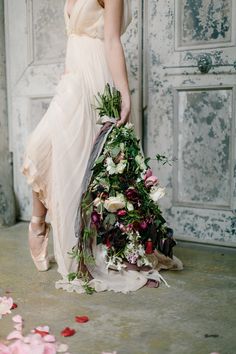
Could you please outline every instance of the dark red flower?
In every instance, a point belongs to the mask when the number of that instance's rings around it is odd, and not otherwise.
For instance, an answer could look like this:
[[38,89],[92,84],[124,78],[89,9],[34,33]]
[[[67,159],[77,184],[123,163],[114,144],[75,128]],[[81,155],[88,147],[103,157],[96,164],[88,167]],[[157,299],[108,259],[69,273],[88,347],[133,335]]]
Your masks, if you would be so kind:
[[109,250],[111,248],[111,244],[109,239],[107,239],[106,242],[106,246]]
[[81,323],[85,323],[89,321],[89,318],[86,316],[76,316],[75,319],[76,322]]
[[19,306],[15,303],[14,302],[11,308],[11,310],[12,310],[18,307]]
[[109,197],[109,193],[105,191],[106,192],[102,192],[101,195],[102,198],[105,199]]
[[35,327],[34,332],[35,334],[39,334],[42,338],[43,337],[49,334],[49,332],[47,331],[40,330],[36,328]]
[[125,216],[127,213],[125,209],[122,209],[117,211],[117,215],[123,217],[121,216]]
[[98,225],[99,225],[101,220],[101,216],[97,211],[93,211],[91,214],[91,219],[93,224]]
[[75,330],[68,327],[66,327],[61,331],[61,335],[65,337],[73,336],[76,332]]
[[146,246],[145,251],[146,254],[152,254],[153,252],[153,243],[151,239],[148,239],[145,245]]
[[132,201],[137,202],[139,198],[139,195],[137,190],[133,188],[128,188],[125,192],[125,194],[128,200]]
[[145,230],[148,226],[148,224],[144,219],[141,223],[140,221],[139,227],[141,230]]

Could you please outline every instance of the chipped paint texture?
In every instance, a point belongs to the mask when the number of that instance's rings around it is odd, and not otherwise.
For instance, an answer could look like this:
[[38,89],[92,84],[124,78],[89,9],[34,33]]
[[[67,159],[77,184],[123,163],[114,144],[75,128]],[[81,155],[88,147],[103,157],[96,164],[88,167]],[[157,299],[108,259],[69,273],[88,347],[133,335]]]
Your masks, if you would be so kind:
[[224,41],[229,41],[231,37],[231,30],[230,21],[232,10],[232,0],[180,0],[179,5],[183,12],[182,21],[181,25],[182,29],[181,39],[183,44],[192,42],[217,41],[215,42]]
[[6,86],[5,59],[5,54],[4,25],[3,27],[4,19],[3,0],[0,0],[0,225],[5,224],[9,225],[14,223],[15,219],[15,204],[13,196],[12,183],[12,167],[10,164],[10,155],[8,147],[8,134],[7,111]]
[[175,136],[178,164],[177,179],[178,191],[177,200],[181,202],[194,202],[195,206],[199,203],[200,204],[216,206],[225,206],[230,208],[231,196],[230,176],[231,152],[230,136],[232,133],[232,112],[233,102],[232,89],[224,90],[215,90],[195,90],[178,91],[178,108],[177,115],[178,123]]
[[60,29],[59,33],[57,28],[62,29],[64,26],[64,18],[62,12],[64,5],[64,0],[57,0],[57,5],[55,6],[55,0],[32,0],[32,15],[33,25],[34,29],[32,34],[33,38],[32,38],[34,45],[34,61],[49,61],[53,60],[55,61],[64,60],[65,52],[65,37],[58,34],[62,32]]
[[141,26],[139,23],[139,1],[135,0],[130,0],[132,9],[132,21],[122,39],[122,42],[124,47],[124,51],[126,59],[129,81],[129,85],[131,93],[132,105],[131,121],[134,123],[137,134],[141,137],[141,122],[139,114],[139,77],[140,73],[139,62],[139,30]]
[[[177,237],[205,242],[222,243],[236,245],[236,179],[235,124],[235,97],[234,89],[236,72],[230,68],[225,67],[214,68],[207,74],[200,74],[197,68],[180,68],[180,66],[196,65],[196,59],[198,55],[207,51],[212,57],[213,63],[221,64],[226,63],[232,63],[236,57],[236,47],[229,43],[224,43],[224,50],[221,46],[222,41],[228,41],[232,32],[231,13],[231,1],[210,1],[206,0],[198,1],[181,1],[169,0],[163,1],[149,0],[147,6],[147,20],[145,25],[148,41],[145,45],[145,50],[148,58],[146,67],[148,106],[145,116],[145,144],[147,156],[153,157],[158,153],[163,154],[173,160],[171,166],[167,165],[163,166],[152,161],[152,166],[162,185],[166,186],[166,195],[160,202],[165,217],[173,228]],[[176,36],[177,42],[184,44],[184,48],[175,50]],[[182,15],[175,21],[176,3],[178,7],[178,13]],[[191,50],[195,45],[198,40],[198,51]],[[214,40],[214,47],[209,46]],[[172,66],[178,67],[173,70]],[[182,38],[177,38],[182,34]]]

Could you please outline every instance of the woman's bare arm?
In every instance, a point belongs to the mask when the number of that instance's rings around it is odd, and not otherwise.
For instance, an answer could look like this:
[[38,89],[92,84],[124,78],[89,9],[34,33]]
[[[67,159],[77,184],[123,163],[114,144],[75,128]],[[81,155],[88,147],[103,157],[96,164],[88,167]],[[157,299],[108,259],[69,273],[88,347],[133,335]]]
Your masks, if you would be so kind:
[[120,119],[117,124],[119,126],[127,122],[130,114],[131,106],[130,93],[129,89],[127,72],[125,59],[122,45],[120,37],[121,35],[121,31],[123,8],[123,0],[104,0],[105,8],[105,16],[104,35],[106,56],[111,73],[115,86],[121,93],[122,99],[122,103]]

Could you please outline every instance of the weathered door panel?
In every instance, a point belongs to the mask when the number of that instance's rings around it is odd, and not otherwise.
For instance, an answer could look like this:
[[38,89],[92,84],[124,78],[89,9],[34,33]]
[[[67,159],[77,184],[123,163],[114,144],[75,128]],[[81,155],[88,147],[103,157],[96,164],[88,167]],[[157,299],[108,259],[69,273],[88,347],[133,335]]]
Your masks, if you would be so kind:
[[[167,196],[160,201],[165,210],[164,214],[174,229],[177,237],[192,240],[236,245],[236,232],[235,203],[236,195],[235,184],[236,174],[235,155],[235,97],[236,71],[234,65],[236,58],[235,28],[236,16],[235,1],[211,0],[182,0],[152,1],[146,2],[146,20],[145,27],[147,42],[144,48],[147,54],[146,83],[147,108],[145,115],[145,145],[148,156],[155,156],[157,152],[164,154],[173,159],[172,166],[157,167],[154,163],[153,168],[158,174],[162,183],[167,186]],[[201,73],[197,64],[206,73]]]

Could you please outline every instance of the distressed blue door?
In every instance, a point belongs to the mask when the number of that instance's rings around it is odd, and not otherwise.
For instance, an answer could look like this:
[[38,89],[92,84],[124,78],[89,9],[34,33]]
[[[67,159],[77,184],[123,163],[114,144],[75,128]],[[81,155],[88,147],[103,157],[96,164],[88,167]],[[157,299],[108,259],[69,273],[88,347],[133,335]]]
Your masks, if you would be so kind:
[[236,245],[236,222],[235,211],[236,207],[235,120],[236,48],[236,2],[232,0],[172,0],[162,1],[150,0],[144,2],[144,30],[144,47],[145,51],[144,64],[144,119],[145,133],[144,140],[146,153],[152,157],[157,153],[164,154],[173,159],[172,165],[158,166],[153,162],[153,168],[160,178],[162,184],[166,186],[166,197],[161,200],[161,204],[164,209],[164,214],[175,231],[176,237],[188,240]]

